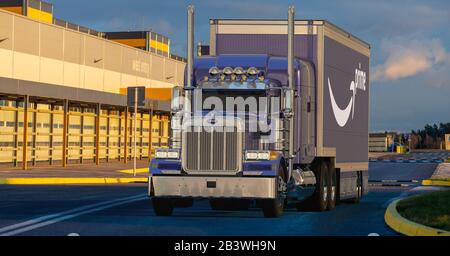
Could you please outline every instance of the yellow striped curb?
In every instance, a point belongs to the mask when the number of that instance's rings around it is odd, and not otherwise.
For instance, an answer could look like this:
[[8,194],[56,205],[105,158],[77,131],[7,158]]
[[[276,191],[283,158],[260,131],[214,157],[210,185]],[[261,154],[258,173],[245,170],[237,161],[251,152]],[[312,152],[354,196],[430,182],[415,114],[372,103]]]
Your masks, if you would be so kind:
[[[144,173],[149,172],[149,168],[147,167],[143,168],[138,168],[136,169],[136,173]],[[118,170],[118,172],[129,174],[133,174],[134,173],[133,169],[126,169],[124,170]]]
[[107,177],[103,178],[97,177],[91,177],[69,178],[54,177],[50,178],[8,178],[0,179],[0,184],[17,185],[43,185],[66,184],[117,184],[128,183],[145,182],[149,182],[147,177],[132,178],[128,177],[120,178],[122,177]]
[[436,229],[416,223],[409,220],[403,217],[398,213],[397,209],[397,205],[400,200],[400,198],[391,203],[388,207],[386,211],[384,216],[386,224],[394,230],[402,234],[409,236],[450,236],[450,232],[438,229]]
[[450,181],[435,180],[427,179],[422,181],[422,185],[427,186],[450,186]]

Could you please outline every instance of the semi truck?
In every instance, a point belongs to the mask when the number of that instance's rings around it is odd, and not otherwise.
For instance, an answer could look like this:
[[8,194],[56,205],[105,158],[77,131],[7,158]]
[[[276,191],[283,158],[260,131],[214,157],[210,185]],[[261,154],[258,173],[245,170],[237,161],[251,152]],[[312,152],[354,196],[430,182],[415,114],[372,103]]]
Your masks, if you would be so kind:
[[157,150],[149,168],[150,173],[148,191],[156,215],[171,215],[175,207],[189,207],[199,198],[208,199],[213,210],[240,210],[253,207],[261,208],[265,217],[280,217],[286,207],[308,208],[320,211],[332,210],[342,200],[358,203],[368,190],[368,138],[370,89],[369,82],[370,45],[326,20],[296,20],[294,6],[289,7],[287,20],[249,19],[210,19],[210,55],[194,58],[194,7],[188,6],[188,47],[185,86],[174,91],[171,140],[170,148]]

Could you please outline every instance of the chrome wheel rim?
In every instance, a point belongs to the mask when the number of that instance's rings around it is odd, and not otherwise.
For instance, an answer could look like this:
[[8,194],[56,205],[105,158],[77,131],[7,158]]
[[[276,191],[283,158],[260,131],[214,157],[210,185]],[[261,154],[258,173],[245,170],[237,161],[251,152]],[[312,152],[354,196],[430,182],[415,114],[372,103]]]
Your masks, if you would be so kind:
[[284,203],[284,197],[283,195],[284,193],[287,189],[287,185],[283,178],[280,176],[278,176],[278,194],[277,203],[279,207],[283,207]]
[[287,187],[286,183],[282,177],[280,176],[278,176],[278,190],[279,192],[283,192],[286,191]]
[[335,186],[333,186],[335,185],[331,186],[331,192],[330,199],[333,200],[335,199]]

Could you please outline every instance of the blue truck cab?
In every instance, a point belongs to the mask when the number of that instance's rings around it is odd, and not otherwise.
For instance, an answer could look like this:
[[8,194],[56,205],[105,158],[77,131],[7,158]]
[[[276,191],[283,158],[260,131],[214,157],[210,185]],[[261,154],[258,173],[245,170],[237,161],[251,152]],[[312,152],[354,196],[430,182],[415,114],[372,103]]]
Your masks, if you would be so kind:
[[[197,198],[207,198],[213,210],[231,210],[260,207],[266,217],[278,217],[282,215],[284,207],[293,203],[297,205],[307,204],[319,211],[332,210],[340,199],[358,202],[367,191],[368,149],[369,56],[371,46],[326,21],[293,21],[293,10],[289,8],[289,22],[272,20],[211,20],[210,55],[195,58],[188,53],[188,63],[186,69],[186,85],[176,93],[172,108],[171,131],[171,148],[157,150],[150,164],[149,192],[156,215],[171,215],[174,208],[191,206]],[[191,36],[187,47],[192,50],[193,40]]]

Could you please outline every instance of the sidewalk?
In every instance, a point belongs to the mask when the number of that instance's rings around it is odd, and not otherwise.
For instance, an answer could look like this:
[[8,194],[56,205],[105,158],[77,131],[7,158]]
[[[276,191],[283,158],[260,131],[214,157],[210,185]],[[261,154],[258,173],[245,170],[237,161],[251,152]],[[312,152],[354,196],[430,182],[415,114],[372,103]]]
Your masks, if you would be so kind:
[[391,152],[370,152],[368,153],[369,159],[373,159],[375,160],[379,158],[386,157],[394,156],[398,154],[397,153]]
[[69,165],[65,168],[57,165],[36,166],[24,171],[19,167],[15,168],[7,167],[0,167],[0,184],[101,184],[141,182],[146,182],[148,178],[148,160],[137,161],[137,167],[136,176],[133,176],[133,161],[126,163],[116,161],[107,163],[102,163],[98,166],[94,164],[77,164]]
[[431,179],[449,179],[450,181],[450,163],[442,163],[440,164],[439,164],[432,176]]
[[437,167],[430,179],[424,180],[422,181],[422,185],[426,185],[445,186],[450,186],[450,163],[442,163],[437,166]]

